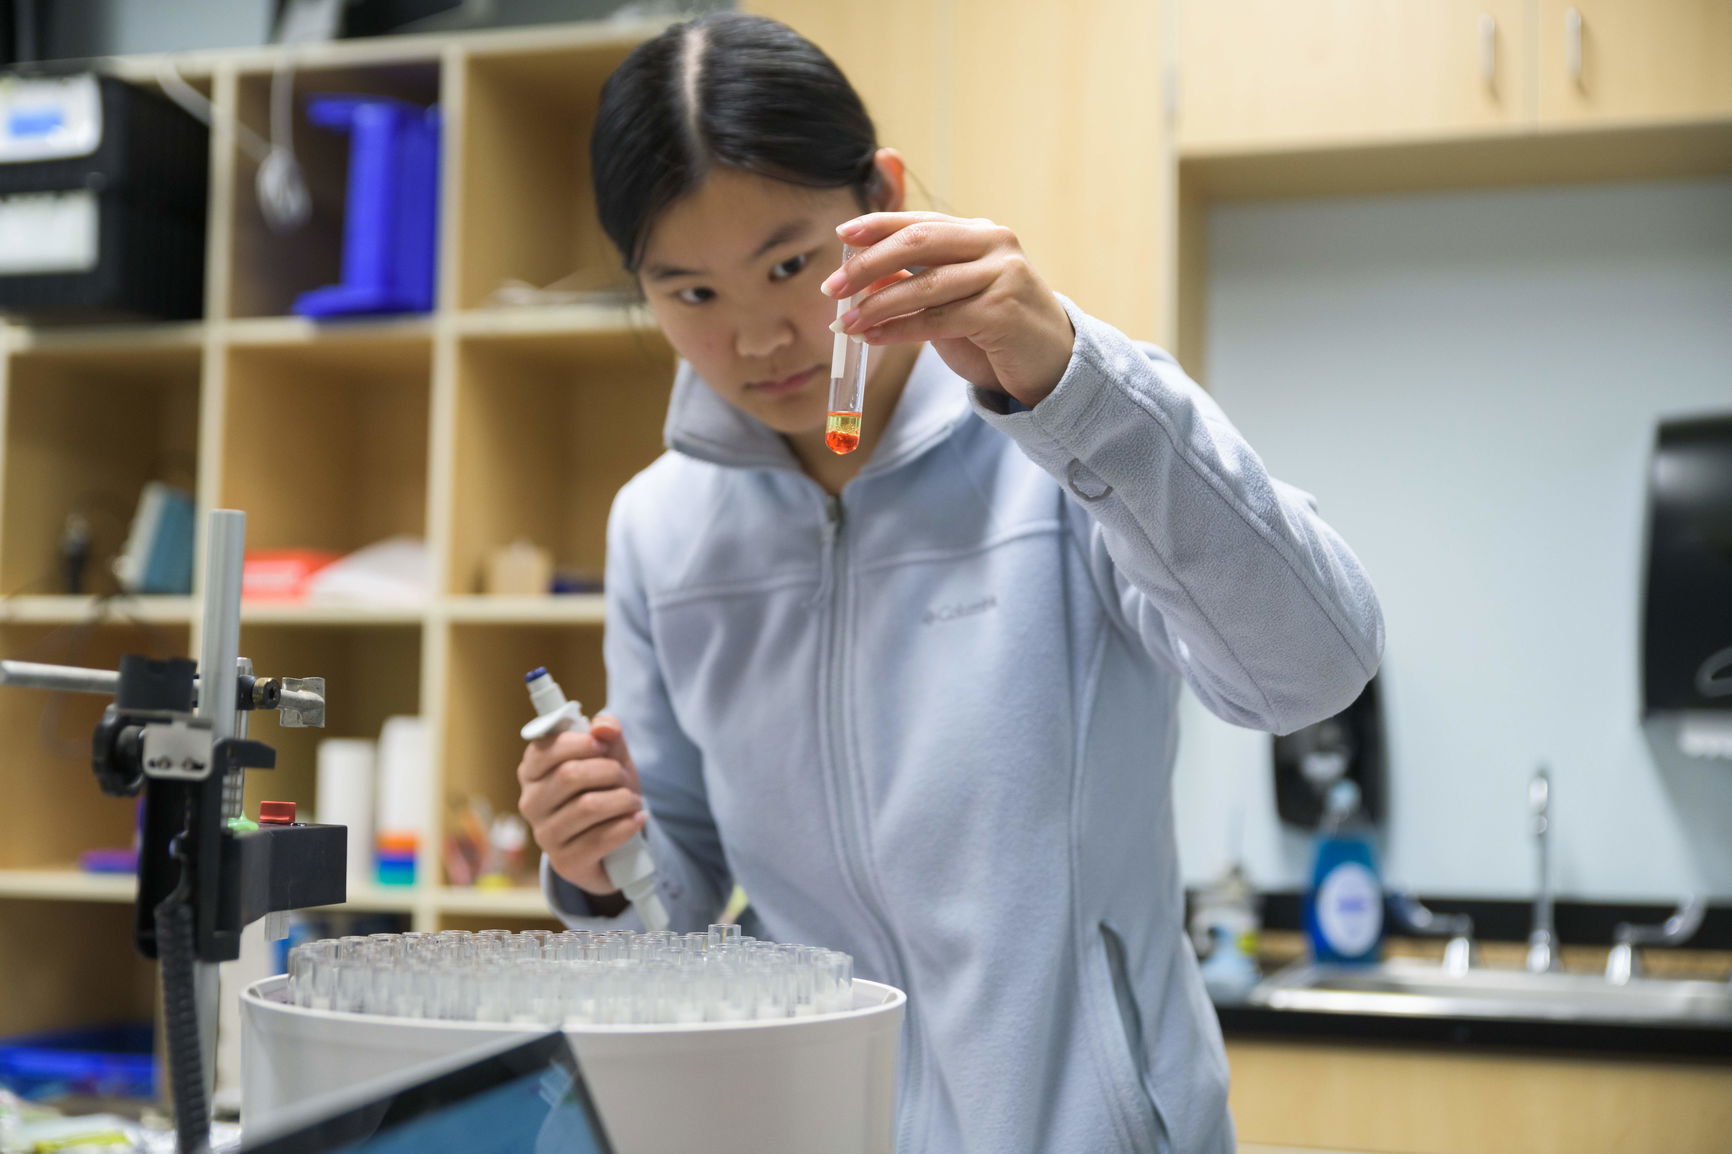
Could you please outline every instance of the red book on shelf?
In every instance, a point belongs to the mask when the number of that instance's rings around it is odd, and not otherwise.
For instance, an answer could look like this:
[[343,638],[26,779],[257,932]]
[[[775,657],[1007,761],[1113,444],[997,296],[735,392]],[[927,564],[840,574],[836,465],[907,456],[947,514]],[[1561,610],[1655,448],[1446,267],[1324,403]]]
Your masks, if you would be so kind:
[[310,577],[342,557],[340,553],[315,549],[248,550],[243,563],[242,594],[245,600],[297,601],[304,598]]

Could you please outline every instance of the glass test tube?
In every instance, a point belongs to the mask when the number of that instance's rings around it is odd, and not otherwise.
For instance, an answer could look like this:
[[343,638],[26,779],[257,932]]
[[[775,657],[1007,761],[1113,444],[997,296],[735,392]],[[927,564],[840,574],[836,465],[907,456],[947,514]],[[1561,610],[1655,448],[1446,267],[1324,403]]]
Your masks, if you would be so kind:
[[[835,336],[825,437],[826,444],[836,454],[843,455],[854,451],[859,446],[869,346],[856,339],[837,332]],[[838,320],[862,298],[860,293],[838,301],[837,312]],[[843,245],[844,263],[858,251],[851,246]]]
[[820,948],[755,940],[732,924],[714,924],[703,934],[564,931],[386,934],[298,944],[288,955],[289,1000],[304,1007],[415,1019],[556,1024],[643,1024],[790,1018],[845,1010],[851,1007],[852,960],[848,955]]

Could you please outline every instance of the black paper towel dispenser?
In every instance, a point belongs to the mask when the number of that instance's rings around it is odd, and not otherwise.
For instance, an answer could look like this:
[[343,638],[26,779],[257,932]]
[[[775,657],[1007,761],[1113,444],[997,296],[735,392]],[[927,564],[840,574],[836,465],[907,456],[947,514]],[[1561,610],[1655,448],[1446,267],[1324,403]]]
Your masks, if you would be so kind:
[[1647,560],[1642,652],[1643,716],[1665,711],[1732,710],[1732,415],[1665,421],[1658,429],[1650,470]]
[[1339,714],[1288,734],[1271,738],[1277,812],[1282,822],[1304,828],[1317,828],[1323,820],[1325,795],[1336,780],[1351,779],[1358,785],[1363,816],[1375,825],[1385,818],[1387,758],[1383,718],[1379,697],[1379,677],[1373,676],[1356,700]]

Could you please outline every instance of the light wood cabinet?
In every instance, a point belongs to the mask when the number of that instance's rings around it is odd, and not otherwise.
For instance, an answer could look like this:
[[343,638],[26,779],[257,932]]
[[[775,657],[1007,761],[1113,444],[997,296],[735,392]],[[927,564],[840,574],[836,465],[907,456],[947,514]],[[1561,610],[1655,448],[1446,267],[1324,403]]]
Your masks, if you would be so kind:
[[1139,339],[1161,340],[1169,286],[1162,273],[1161,245],[1168,198],[1160,9],[1146,0],[1092,0],[1078,5],[1026,5],[1011,19],[996,0],[956,0],[954,16],[956,43],[950,83],[952,197],[959,215],[988,217],[1013,228],[1043,279],[1089,312]]
[[874,5],[833,3],[826,0],[746,0],[740,6],[747,11],[786,23],[824,51],[840,68],[862,98],[874,122],[881,145],[899,150],[908,165],[912,206],[944,211],[951,198],[947,77],[954,46],[947,18],[949,0],[886,0]]
[[1507,129],[1521,122],[1527,104],[1528,0],[1428,0],[1421,4],[1381,0],[1177,0],[1178,142],[1188,152],[1377,141]]
[[1719,1063],[1582,1054],[1503,1053],[1419,1046],[1229,1038],[1230,1103],[1241,1142],[1406,1154],[1622,1154],[1634,1150],[1665,1150],[1672,1154],[1712,1154],[1726,1149],[1726,1136],[1732,1128],[1732,1067]]
[[1696,119],[1732,116],[1732,2],[1724,0],[1537,0],[1538,120],[1546,125]]
[[952,215],[990,218],[1013,229],[1042,277],[1087,310],[1141,339],[1166,340],[1170,282],[1163,272],[1159,245],[1169,208],[1167,145],[1164,128],[1162,8],[1145,0],[1085,0],[1083,4],[1006,6],[986,0],[893,0],[870,11],[820,0],[750,0],[746,9],[787,22],[836,60],[868,104],[883,143],[903,150],[920,187],[911,185],[911,199]]

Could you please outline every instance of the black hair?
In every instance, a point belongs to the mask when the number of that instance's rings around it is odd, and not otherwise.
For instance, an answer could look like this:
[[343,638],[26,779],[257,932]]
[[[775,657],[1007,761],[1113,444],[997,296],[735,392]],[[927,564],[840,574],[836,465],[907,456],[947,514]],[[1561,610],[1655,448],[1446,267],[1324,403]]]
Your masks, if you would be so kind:
[[598,219],[629,271],[637,270],[651,226],[670,205],[699,186],[712,168],[723,167],[817,189],[852,188],[863,209],[876,189],[876,130],[859,97],[835,63],[817,47],[783,24],[763,17],[725,11],[673,26],[636,48],[603,85],[590,146]]

